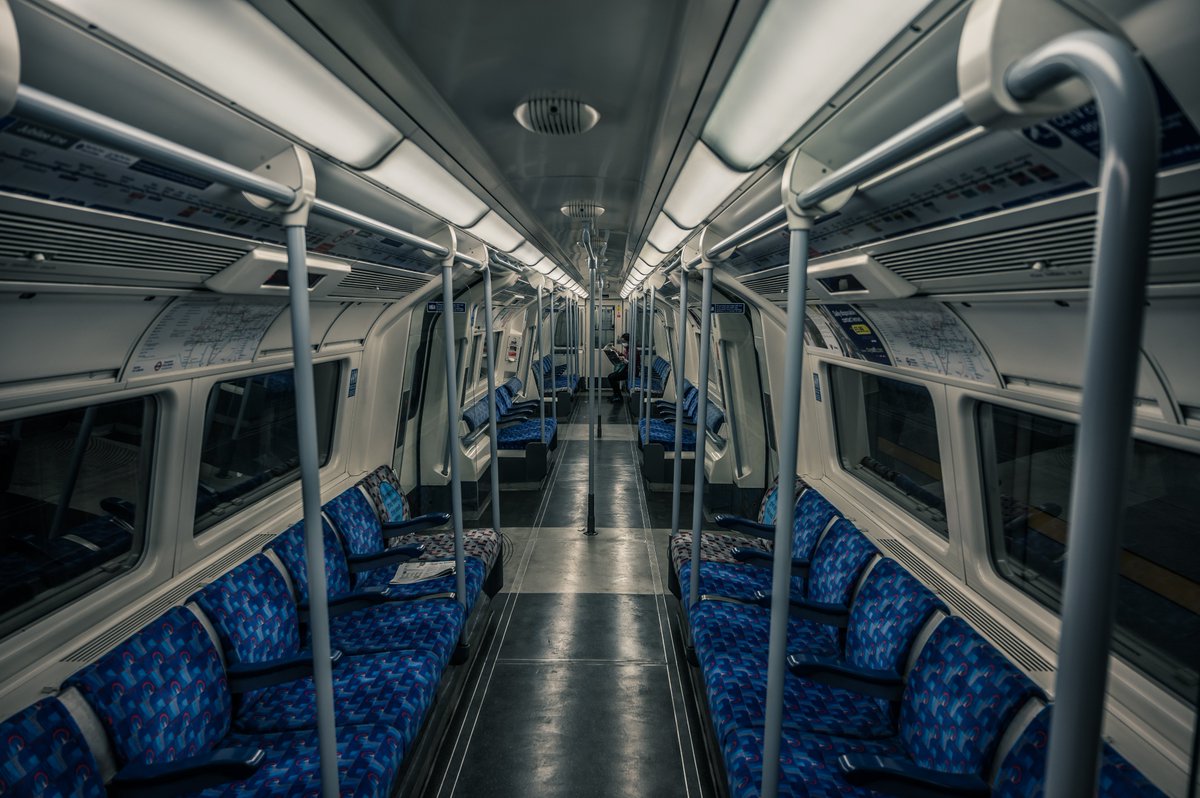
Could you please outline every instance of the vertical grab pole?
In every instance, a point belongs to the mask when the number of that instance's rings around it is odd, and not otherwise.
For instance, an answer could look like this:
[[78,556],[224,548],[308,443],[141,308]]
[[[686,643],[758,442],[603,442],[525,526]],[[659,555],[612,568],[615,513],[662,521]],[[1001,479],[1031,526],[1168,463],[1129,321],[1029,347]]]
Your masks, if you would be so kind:
[[789,214],[788,302],[783,397],[780,407],[784,409],[779,442],[779,496],[775,526],[775,548],[773,562],[763,762],[762,798],[775,798],[778,789],[784,685],[786,674],[788,604],[791,584],[791,541],[795,507],[795,500],[781,498],[789,495],[797,469],[798,445],[804,352],[803,335],[807,278],[809,227],[796,224],[796,219]]
[[653,318],[655,312],[656,292],[656,286],[652,282],[649,298],[649,310],[647,322],[647,331],[646,342],[647,354],[645,370],[646,374],[646,382],[643,393],[643,400],[646,408],[643,416],[646,420],[646,441],[648,444],[649,432],[649,422],[651,406],[652,392],[651,388],[653,379],[652,361],[654,357],[654,341]]
[[[686,332],[688,281],[689,274],[681,262],[680,276],[679,312],[677,338],[677,361],[675,367],[677,395],[676,399],[674,439],[674,468],[672,498],[672,535],[678,535],[680,526],[682,475],[683,402],[682,381],[678,378],[685,366],[687,336]],[[698,563],[700,538],[694,535],[692,543],[692,561]]]
[[305,538],[305,551],[310,607],[309,622],[312,656],[321,789],[322,798],[337,798],[340,794],[328,606],[328,590],[325,572],[324,529],[321,508],[315,386],[311,340],[312,333],[306,253],[306,227],[315,196],[315,173],[308,153],[293,145],[258,168],[258,174],[270,169],[272,177],[297,187],[291,203],[285,206],[256,195],[243,194],[250,203],[262,209],[280,211],[285,233],[297,432],[297,441]]
[[588,422],[589,447],[588,452],[588,487],[586,535],[596,535],[595,514],[595,445],[596,395],[594,359],[596,314],[597,268],[596,258],[590,241],[590,229],[585,227],[583,234],[589,261],[589,304],[587,352]]
[[[463,534],[462,495],[459,462],[458,420],[459,416],[455,348],[455,329],[453,303],[453,269],[457,244],[454,228],[447,227],[442,237],[436,239],[447,246],[449,253],[442,261],[443,322],[446,378],[447,446],[451,493],[451,510],[454,534],[455,569],[456,577],[456,596],[466,618],[467,611],[467,596]],[[465,651],[467,626],[464,621],[460,635],[459,651]]]
[[557,404],[557,385],[555,360],[556,354],[555,295],[556,284],[552,280],[549,295],[550,346],[550,357],[551,403],[553,414],[553,418],[557,419],[558,415]]
[[98,407],[93,405],[86,408],[74,445],[66,477],[47,537],[52,540],[59,537],[78,479],[84,457],[89,446]]
[[1071,77],[1081,77],[1091,88],[1101,122],[1102,150],[1092,290],[1087,317],[1082,401],[1072,478],[1071,531],[1064,583],[1055,712],[1051,718],[1046,793],[1051,798],[1081,798],[1095,793],[1118,573],[1126,477],[1145,300],[1149,233],[1158,154],[1158,117],[1154,91],[1145,70],[1129,47],[1110,34],[1087,30],[1063,36],[1013,64],[1007,75],[1006,87],[1018,101],[1031,98]]
[[497,535],[501,534],[501,520],[498,466],[498,419],[496,403],[495,366],[492,284],[489,254],[485,251],[483,274],[484,279],[486,352],[488,365],[487,378],[489,418],[489,443],[491,503],[492,526]]
[[627,394],[632,397],[635,382],[634,378],[635,372],[634,365],[638,359],[637,352],[641,342],[639,319],[641,315],[637,313],[639,298],[634,298],[628,303],[627,314],[627,331],[630,335],[630,342],[627,348],[626,379]]
[[545,424],[545,377],[543,367],[545,355],[544,338],[542,322],[543,308],[542,300],[544,276],[539,274],[537,278],[537,319],[536,330],[539,359],[538,366],[535,372],[538,381],[539,409],[539,440],[546,443]]
[[711,312],[713,263],[705,257],[697,267],[702,276],[701,323],[701,335],[699,357],[696,443],[694,465],[694,484],[692,526],[692,551],[688,608],[694,607],[699,598],[700,566],[699,553],[703,519],[703,498],[705,474],[706,441],[707,435],[702,420],[707,412],[709,365],[711,349]]

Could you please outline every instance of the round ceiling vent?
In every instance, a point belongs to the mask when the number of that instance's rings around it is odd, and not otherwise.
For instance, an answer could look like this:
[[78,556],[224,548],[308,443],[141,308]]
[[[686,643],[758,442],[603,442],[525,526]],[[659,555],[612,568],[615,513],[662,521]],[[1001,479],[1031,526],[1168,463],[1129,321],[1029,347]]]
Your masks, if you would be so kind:
[[572,200],[563,205],[560,209],[562,214],[575,221],[585,222],[595,220],[605,212],[605,208],[592,201],[582,200]]
[[532,132],[551,135],[571,135],[583,133],[591,129],[599,121],[599,113],[595,108],[579,100],[563,96],[546,95],[532,98],[518,105],[514,111],[514,117],[526,129]]

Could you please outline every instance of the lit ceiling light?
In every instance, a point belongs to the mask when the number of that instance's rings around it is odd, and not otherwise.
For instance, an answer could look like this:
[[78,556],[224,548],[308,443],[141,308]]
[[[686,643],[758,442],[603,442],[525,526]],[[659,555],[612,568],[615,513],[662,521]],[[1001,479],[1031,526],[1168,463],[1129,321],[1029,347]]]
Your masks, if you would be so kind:
[[555,267],[549,274],[550,278],[557,283],[564,283],[567,278],[565,271],[560,267]]
[[706,124],[702,136],[731,165],[747,171],[758,167],[787,141],[930,4],[931,0],[812,0],[800,3],[795,0],[771,0],[762,14]]
[[338,160],[360,167],[373,164],[403,138],[385,118],[250,5],[239,0],[57,0],[55,4],[120,40],[177,73]]
[[522,236],[494,211],[489,211],[478,223],[467,229],[470,234],[502,252],[510,252],[520,245],[524,240]]
[[648,236],[649,242],[661,252],[668,253],[672,251],[689,236],[691,230],[682,228],[673,223],[665,213],[660,213]]
[[642,249],[639,255],[640,260],[651,266],[656,266],[662,262],[665,257],[665,254],[657,250],[651,245],[648,242]]
[[676,223],[694,228],[704,222],[710,213],[744,182],[748,174],[730,169],[701,141],[697,141],[689,155],[667,198],[664,209]]
[[640,258],[635,260],[632,266],[632,272],[637,274],[639,277],[644,278],[653,272],[654,268]]
[[543,258],[531,266],[538,274],[548,275],[557,268],[555,264],[547,258]]
[[480,222],[488,211],[487,206],[417,145],[406,139],[375,168],[364,172],[367,176],[392,189],[397,193],[457,226],[468,228]]
[[512,257],[521,263],[526,266],[533,266],[543,260],[544,256],[535,246],[527,242],[511,252]]

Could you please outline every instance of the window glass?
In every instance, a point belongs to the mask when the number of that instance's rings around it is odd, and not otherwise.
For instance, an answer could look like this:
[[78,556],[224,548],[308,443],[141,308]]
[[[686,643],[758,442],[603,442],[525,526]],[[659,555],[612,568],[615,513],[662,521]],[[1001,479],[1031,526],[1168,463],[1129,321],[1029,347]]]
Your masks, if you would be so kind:
[[0,633],[7,634],[135,566],[141,552],[146,487],[149,483],[149,457],[155,408],[154,399],[136,398],[0,422]]
[[[289,369],[221,382],[213,387],[208,401],[195,512],[195,535],[223,519],[299,478],[294,380],[293,370]],[[334,425],[340,363],[326,362],[314,366],[319,459],[322,466],[328,462]]]
[[[1135,439],[1127,477],[1114,652],[1195,705],[1200,655],[1200,552],[1195,543],[1200,526],[1200,456]],[[1069,516],[1076,424],[989,404],[980,404],[978,418],[988,512],[988,527],[993,563],[1000,576],[1052,610],[1059,610],[1070,521]]]
[[932,399],[927,389],[915,384],[835,366],[830,366],[831,389],[839,457],[843,468],[884,495],[944,537],[948,536],[936,420]]

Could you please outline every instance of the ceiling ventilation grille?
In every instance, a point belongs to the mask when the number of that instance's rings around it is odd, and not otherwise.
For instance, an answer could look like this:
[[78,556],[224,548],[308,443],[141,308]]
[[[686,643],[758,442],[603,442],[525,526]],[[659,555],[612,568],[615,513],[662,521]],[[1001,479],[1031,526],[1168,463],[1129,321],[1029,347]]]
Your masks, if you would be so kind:
[[575,221],[585,222],[586,221],[592,221],[604,214],[605,208],[594,202],[583,200],[573,200],[568,202],[560,208],[562,214]]
[[1007,654],[1029,672],[1053,672],[1054,666],[1029,646],[1014,635],[1000,622],[950,582],[942,577],[895,538],[885,538],[879,542],[889,554],[901,562],[916,576],[929,587],[955,611],[967,620]]
[[539,96],[518,105],[514,111],[514,116],[523,127],[532,132],[550,135],[572,135],[584,133],[592,128],[599,119],[599,113],[591,106],[577,99],[561,96]]
[[330,295],[337,296],[371,297],[385,294],[391,297],[406,295],[422,288],[433,278],[429,275],[418,272],[407,272],[403,273],[383,272],[364,267],[361,263],[355,263],[352,272],[341,281]]
[[62,662],[71,663],[89,663],[134,633],[169,609],[184,602],[192,593],[216,579],[250,556],[275,537],[275,533],[259,533],[251,536],[225,554],[117,624],[63,657]]
[[225,247],[191,241],[184,241],[69,222],[0,212],[0,260],[27,263],[33,268],[44,262],[73,266],[112,267],[148,269],[204,278],[214,275],[243,256],[246,248]]
[[[1092,261],[1095,214],[1077,217],[893,252],[874,252],[874,258],[897,274],[913,282],[923,283],[933,280],[1029,271],[1033,263],[1040,261],[1057,268],[1087,267]],[[1168,258],[1200,255],[1200,193],[1158,201],[1153,212],[1150,252],[1151,258]]]

